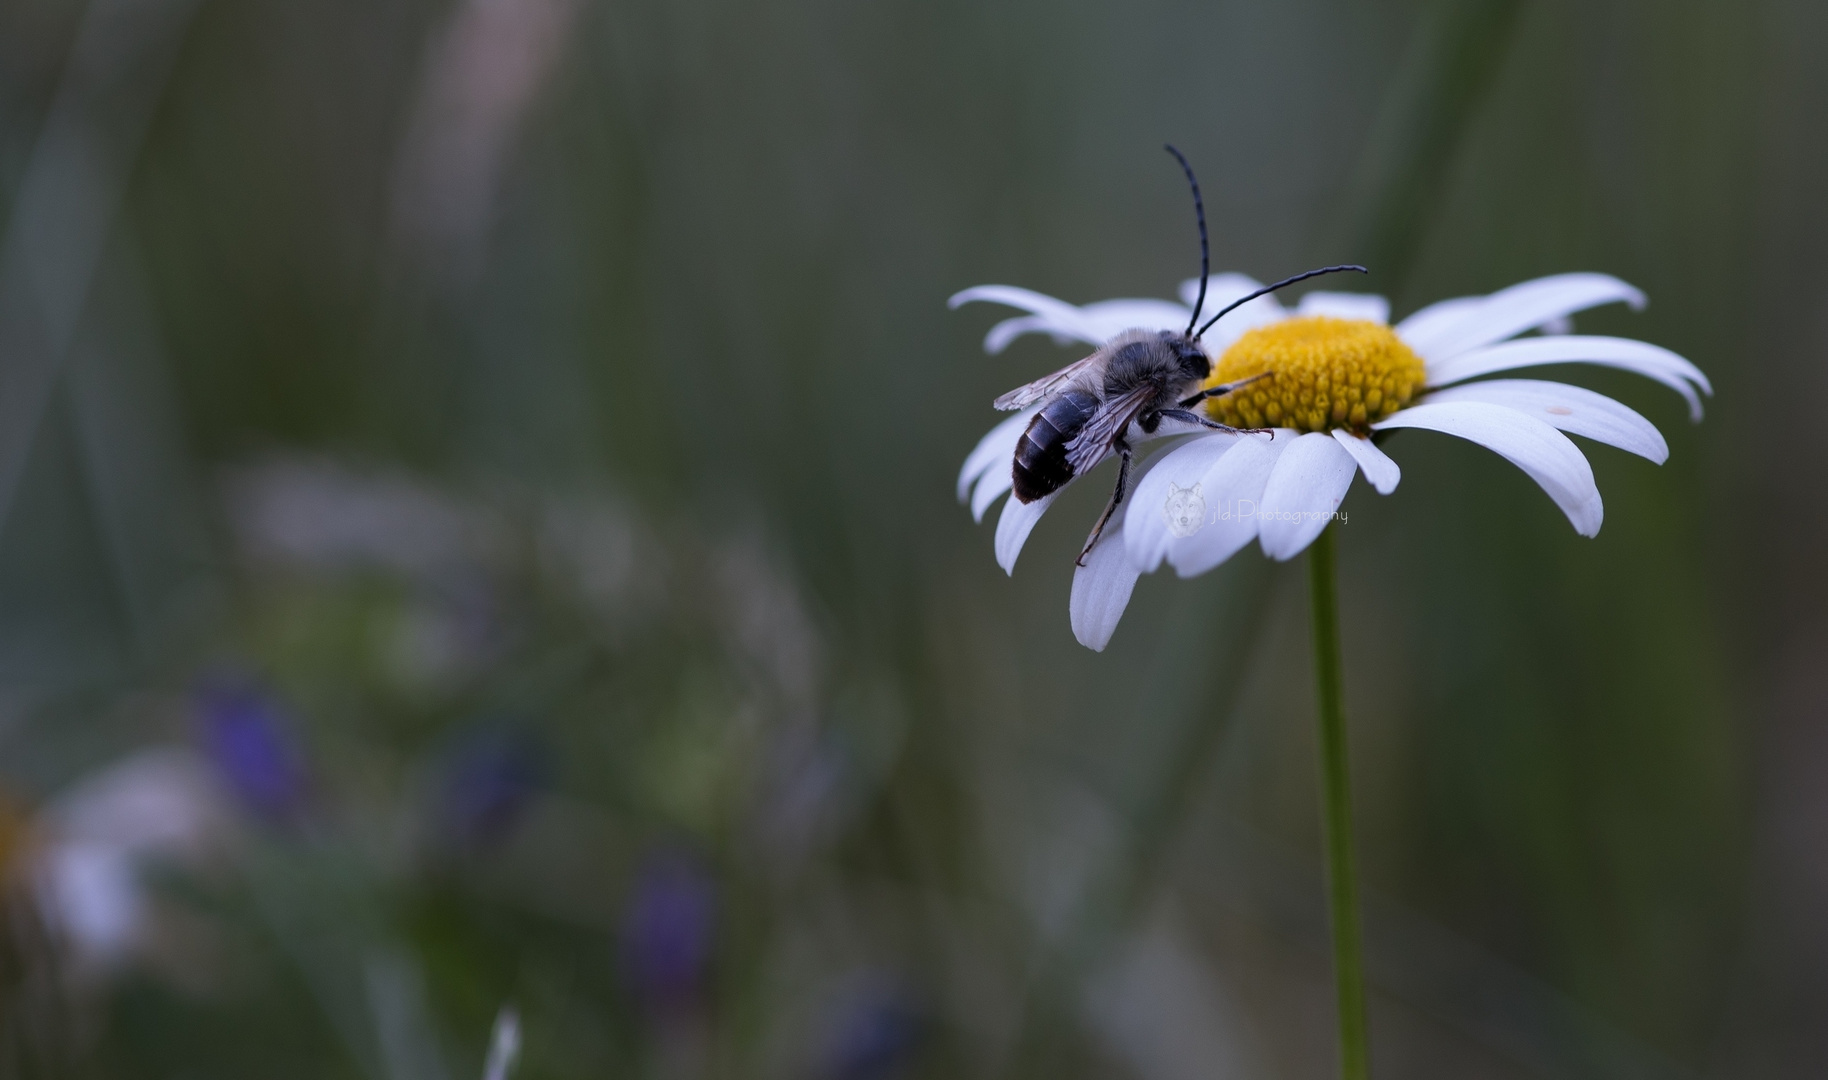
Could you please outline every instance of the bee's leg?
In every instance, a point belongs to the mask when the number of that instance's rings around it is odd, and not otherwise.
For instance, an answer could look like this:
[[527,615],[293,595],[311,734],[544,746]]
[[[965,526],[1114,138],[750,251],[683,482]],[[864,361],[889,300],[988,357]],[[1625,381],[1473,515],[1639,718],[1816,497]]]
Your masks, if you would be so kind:
[[1217,422],[1186,409],[1165,409],[1158,414],[1161,418],[1170,419],[1185,423],[1197,424],[1210,429],[1236,434],[1251,433],[1268,433],[1273,440],[1275,430],[1266,428],[1253,428],[1239,429]]
[[1201,391],[1179,402],[1180,408],[1188,408],[1210,397],[1219,397],[1269,376],[1270,372],[1263,372],[1245,379],[1208,388]]
[[1096,523],[1084,547],[1075,562],[1076,566],[1084,566],[1086,557],[1098,541],[1108,521],[1126,496],[1128,479],[1132,461],[1132,448],[1120,438],[1112,444],[1120,457],[1120,463],[1116,486],[1106,507]]

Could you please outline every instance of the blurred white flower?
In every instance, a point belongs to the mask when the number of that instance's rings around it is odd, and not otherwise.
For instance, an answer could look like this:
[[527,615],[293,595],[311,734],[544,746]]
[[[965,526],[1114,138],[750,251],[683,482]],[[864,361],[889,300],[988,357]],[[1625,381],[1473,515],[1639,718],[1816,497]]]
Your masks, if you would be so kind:
[[493,1027],[490,1046],[485,1064],[484,1080],[507,1080],[519,1056],[521,1044],[521,1032],[517,1008],[511,1005],[505,1005],[499,1010]]
[[322,458],[276,457],[231,471],[225,484],[228,515],[238,550],[254,564],[322,572],[386,572],[415,580],[437,582],[468,578],[496,563],[512,548],[498,516],[398,470],[362,470]]
[[[1273,427],[1276,434],[1199,433],[1145,466],[1104,536],[1076,571],[1070,606],[1075,637],[1091,649],[1105,648],[1140,575],[1168,562],[1183,578],[1205,573],[1256,539],[1267,556],[1284,561],[1303,551],[1330,522],[1358,472],[1382,495],[1396,489],[1401,469],[1371,439],[1377,432],[1417,427],[1452,434],[1494,450],[1537,481],[1583,537],[1598,533],[1604,511],[1589,463],[1563,431],[1618,447],[1660,464],[1669,455],[1666,441],[1649,421],[1613,399],[1564,383],[1521,379],[1468,381],[1503,371],[1556,363],[1592,363],[1637,372],[1680,392],[1698,422],[1709,380],[1691,362],[1661,347],[1630,339],[1565,334],[1572,313],[1619,300],[1641,309],[1643,293],[1610,275],[1579,273],[1537,278],[1487,296],[1454,298],[1425,307],[1391,328],[1387,301],[1380,296],[1315,291],[1290,310],[1269,295],[1253,300],[1213,326],[1201,341],[1215,360],[1209,386],[1262,375],[1247,387],[1205,403],[1212,418],[1237,427]],[[958,293],[951,305],[986,299],[1029,312],[993,326],[984,344],[992,354],[1029,331],[1098,346],[1131,327],[1178,330],[1187,323],[1197,280],[1181,289],[1188,306],[1154,300],[1115,300],[1079,307],[1008,286],[985,286]],[[959,496],[978,518],[1012,486],[1010,462],[1033,409],[999,423],[973,450],[959,476]],[[1025,504],[1010,498],[996,529],[998,563],[1011,572],[1018,552],[1051,498]],[[1257,281],[1227,273],[1210,279],[1209,299],[1220,307],[1259,288]],[[1204,521],[1186,522],[1190,506]],[[1131,442],[1150,437],[1132,429]]]
[[37,899],[48,924],[56,930],[81,967],[102,971],[118,966],[146,944],[153,925],[152,910],[140,877],[146,867],[157,860],[196,860],[225,835],[229,821],[221,790],[206,763],[189,751],[175,748],[144,750],[81,779],[42,812],[43,841],[36,854],[33,874]]

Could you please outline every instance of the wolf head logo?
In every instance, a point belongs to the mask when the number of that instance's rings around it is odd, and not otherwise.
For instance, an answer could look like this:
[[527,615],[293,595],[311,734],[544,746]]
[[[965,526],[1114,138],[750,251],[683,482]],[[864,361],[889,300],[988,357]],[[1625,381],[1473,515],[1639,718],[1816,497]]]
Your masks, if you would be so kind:
[[1199,482],[1187,488],[1182,488],[1170,482],[1164,510],[1171,533],[1177,537],[1187,537],[1199,530],[1204,523],[1206,506]]

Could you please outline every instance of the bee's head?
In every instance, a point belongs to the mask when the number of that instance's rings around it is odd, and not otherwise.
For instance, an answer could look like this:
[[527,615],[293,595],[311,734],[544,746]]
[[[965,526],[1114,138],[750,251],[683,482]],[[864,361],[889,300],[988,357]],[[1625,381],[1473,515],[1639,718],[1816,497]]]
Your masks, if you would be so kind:
[[1209,377],[1212,367],[1211,360],[1198,339],[1170,331],[1161,331],[1162,339],[1189,380],[1203,381]]

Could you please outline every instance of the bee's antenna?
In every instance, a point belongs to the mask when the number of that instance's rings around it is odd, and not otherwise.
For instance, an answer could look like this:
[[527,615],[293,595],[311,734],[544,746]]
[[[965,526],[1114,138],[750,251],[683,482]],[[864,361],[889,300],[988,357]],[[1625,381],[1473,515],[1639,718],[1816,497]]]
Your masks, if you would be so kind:
[[1353,271],[1361,273],[1369,273],[1365,267],[1353,264],[1324,267],[1298,274],[1259,289],[1241,298],[1226,306],[1200,327],[1198,333],[1190,336],[1201,337],[1207,329],[1222,317],[1243,304],[1292,284],[1314,277],[1341,271]]
[[1164,148],[1178,160],[1185,173],[1191,188],[1196,210],[1201,250],[1201,271],[1198,296],[1185,336],[1193,337],[1193,329],[1199,318],[1206,293],[1209,263],[1207,231],[1200,189],[1193,170],[1184,155],[1171,144],[1164,144]]

